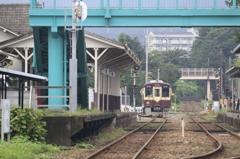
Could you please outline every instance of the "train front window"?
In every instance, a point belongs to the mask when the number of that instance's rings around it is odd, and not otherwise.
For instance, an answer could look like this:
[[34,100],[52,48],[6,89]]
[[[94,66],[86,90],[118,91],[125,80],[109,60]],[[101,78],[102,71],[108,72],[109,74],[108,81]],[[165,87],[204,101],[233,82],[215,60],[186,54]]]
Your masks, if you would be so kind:
[[162,97],[169,97],[169,87],[165,88],[163,86],[162,91]]
[[160,89],[155,89],[155,95],[154,93],[155,97],[160,97]]
[[152,96],[152,88],[145,88],[145,97],[149,97]]

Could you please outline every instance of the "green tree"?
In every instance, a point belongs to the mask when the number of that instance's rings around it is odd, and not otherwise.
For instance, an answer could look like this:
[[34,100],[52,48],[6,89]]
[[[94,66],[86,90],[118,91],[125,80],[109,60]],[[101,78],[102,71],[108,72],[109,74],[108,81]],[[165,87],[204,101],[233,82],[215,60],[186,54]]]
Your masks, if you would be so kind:
[[[233,0],[225,0],[225,4],[229,6],[230,8],[233,4]],[[240,0],[236,0],[236,3],[237,9],[240,4]]]
[[[236,42],[236,35],[240,30],[240,28],[227,28],[221,27],[216,28],[211,27],[207,28],[201,28],[199,31],[199,37],[197,37],[193,44],[192,49],[192,54],[189,60],[192,66],[190,67],[195,68],[207,68],[208,66],[208,58],[209,60],[209,67],[211,68],[215,68],[217,71],[222,65],[223,72],[224,72],[229,69],[229,58],[230,56],[233,60],[235,57],[235,55],[231,53],[231,50],[236,47],[237,43]],[[206,95],[206,91],[203,89],[206,85],[206,81],[197,81],[197,83],[199,87],[199,92],[201,92],[201,96],[203,97]],[[222,83],[224,88],[230,87],[228,82],[227,77],[224,73],[223,76],[223,81],[227,81]],[[222,50],[222,54],[220,53],[220,49]]]
[[185,54],[186,54],[186,51],[180,50],[173,50],[161,52],[155,50],[149,54],[149,71],[153,73],[152,80],[157,79],[158,74],[157,70],[160,69],[160,80],[162,80],[172,85],[173,86],[176,81],[181,77],[181,73],[179,69],[179,66],[182,65],[182,61],[186,59],[180,58],[180,57]]
[[[118,41],[125,45],[126,44],[132,50],[139,59],[141,62],[140,70],[137,73],[138,77],[136,79],[136,83],[137,87],[136,92],[136,105],[139,106],[141,105],[141,100],[140,91],[143,86],[143,85],[145,82],[145,72],[144,68],[145,64],[145,50],[144,48],[137,37],[133,37],[133,38],[128,35],[121,33],[118,38]],[[127,86],[127,94],[130,95],[131,99],[130,103],[132,104],[133,102],[133,66],[131,66],[121,71],[121,76],[120,74],[121,80],[120,78],[121,83],[121,87],[123,87]]]
[[176,89],[175,92],[177,95],[177,96],[181,98],[189,96],[199,96],[198,89],[197,83],[196,85],[195,83],[190,81],[191,82],[181,81],[177,81],[175,84]]

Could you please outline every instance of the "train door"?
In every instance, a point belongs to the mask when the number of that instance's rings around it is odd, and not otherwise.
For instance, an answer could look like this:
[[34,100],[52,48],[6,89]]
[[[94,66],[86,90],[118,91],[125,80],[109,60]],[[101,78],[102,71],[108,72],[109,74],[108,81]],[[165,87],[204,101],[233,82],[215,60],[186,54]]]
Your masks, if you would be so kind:
[[160,101],[161,97],[161,89],[160,88],[162,87],[154,87],[153,91],[154,89],[153,94],[154,92],[154,98],[156,102]]
[[148,115],[152,114],[151,113],[152,102],[151,102],[153,98],[153,89],[152,85],[145,85],[144,98],[144,113]]
[[162,104],[165,116],[166,115],[167,115],[169,111],[171,100],[170,95],[171,97],[171,90],[169,86],[167,85],[163,85],[162,88]]

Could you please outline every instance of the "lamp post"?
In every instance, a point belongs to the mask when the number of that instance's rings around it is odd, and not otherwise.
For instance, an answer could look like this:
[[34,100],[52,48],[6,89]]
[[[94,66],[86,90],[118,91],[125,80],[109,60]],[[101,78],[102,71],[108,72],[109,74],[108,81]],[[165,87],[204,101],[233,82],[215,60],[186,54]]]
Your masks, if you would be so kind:
[[160,69],[158,69],[158,82],[160,79]]

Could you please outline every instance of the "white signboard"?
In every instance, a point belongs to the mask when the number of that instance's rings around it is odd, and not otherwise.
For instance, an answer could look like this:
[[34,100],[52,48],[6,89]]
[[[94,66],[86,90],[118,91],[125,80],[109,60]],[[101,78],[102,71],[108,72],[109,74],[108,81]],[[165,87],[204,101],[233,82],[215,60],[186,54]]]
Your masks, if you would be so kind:
[[115,72],[110,72],[109,75],[111,77],[115,77]]
[[109,69],[105,69],[101,70],[101,74],[102,72],[103,74],[108,75],[109,73]]
[[5,133],[10,133],[10,103],[8,99],[2,99],[1,103],[2,111],[2,132]]

